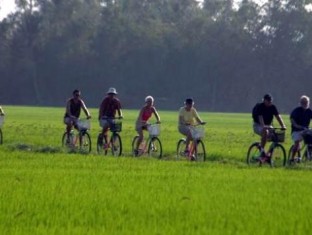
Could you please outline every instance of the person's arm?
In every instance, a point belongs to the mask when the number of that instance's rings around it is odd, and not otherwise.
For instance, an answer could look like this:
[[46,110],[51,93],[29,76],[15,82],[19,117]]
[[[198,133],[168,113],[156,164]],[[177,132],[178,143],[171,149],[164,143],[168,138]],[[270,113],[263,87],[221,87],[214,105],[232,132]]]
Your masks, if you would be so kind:
[[5,115],[3,108],[0,106],[0,115],[3,116]]
[[117,110],[119,117],[119,118],[123,118],[122,111],[120,108],[118,109]]
[[152,111],[157,121],[157,123],[160,123],[160,117],[155,107],[154,108],[153,106]]
[[81,102],[83,111],[84,109],[85,115],[88,117],[86,118],[91,118],[91,116],[84,102],[83,101],[82,99]]
[[193,111],[195,119],[197,122],[197,123],[201,124],[205,124],[206,123],[202,121],[198,114],[196,109],[194,108],[193,107]]
[[286,127],[281,116],[279,114],[275,116],[281,127],[281,128],[286,129]]
[[302,126],[296,123],[296,121],[292,118],[290,118],[290,119],[292,126],[298,129],[302,129],[302,131],[305,127]]

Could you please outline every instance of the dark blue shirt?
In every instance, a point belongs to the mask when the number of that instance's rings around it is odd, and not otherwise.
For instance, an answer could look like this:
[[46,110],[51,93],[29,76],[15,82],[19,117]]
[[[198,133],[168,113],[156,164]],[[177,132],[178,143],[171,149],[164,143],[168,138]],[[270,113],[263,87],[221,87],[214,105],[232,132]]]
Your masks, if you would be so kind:
[[254,122],[260,124],[259,120],[259,116],[262,116],[264,121],[264,124],[267,125],[272,125],[273,117],[277,115],[279,115],[279,113],[275,105],[266,106],[264,103],[260,103],[258,107],[257,108],[257,114],[255,120],[254,118]]
[[[312,119],[312,111],[310,108],[306,109],[305,109],[300,106],[291,111],[290,118],[294,120],[296,123],[297,124],[304,127],[304,128],[308,128],[310,124],[310,120]],[[302,129],[297,128],[292,125],[291,126],[291,131],[301,131]]]

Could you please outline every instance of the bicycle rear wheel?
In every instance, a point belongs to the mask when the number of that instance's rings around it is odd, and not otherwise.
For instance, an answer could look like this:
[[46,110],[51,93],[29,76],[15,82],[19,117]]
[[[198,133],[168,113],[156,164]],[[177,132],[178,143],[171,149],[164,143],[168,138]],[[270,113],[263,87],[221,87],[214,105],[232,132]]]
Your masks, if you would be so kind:
[[177,144],[177,148],[176,159],[179,160],[187,160],[187,155],[186,157],[184,152],[186,148],[186,142],[185,138],[181,138],[178,142]]
[[196,141],[195,153],[195,157],[196,161],[203,162],[206,160],[206,153],[205,146],[202,140],[200,140],[200,139]]
[[246,161],[248,165],[252,166],[259,165],[259,160],[261,153],[260,143],[256,142],[254,143],[252,143],[249,148],[247,153],[247,157]]
[[115,156],[120,156],[122,152],[122,144],[120,135],[117,133],[113,133],[112,138],[111,136],[111,141],[112,155]]
[[91,151],[91,139],[89,133],[86,131],[80,131],[79,134],[79,142],[80,152],[86,154],[90,153]]
[[138,156],[139,152],[135,152],[139,150],[135,149],[137,148],[137,144],[139,139],[139,136],[135,136],[132,141],[132,155],[134,156]]
[[103,133],[99,133],[98,137],[97,138],[97,153],[103,155],[107,155],[108,151],[107,144],[105,139],[102,134]]
[[3,142],[3,135],[1,127],[0,129],[0,143],[2,146]]
[[288,154],[288,158],[287,161],[288,165],[295,165],[295,164],[300,162],[301,156],[301,155],[300,151],[295,151],[297,152],[293,153],[294,147],[294,145],[292,145],[289,150]]
[[284,148],[281,144],[277,143],[276,143],[272,150],[271,154],[270,165],[273,167],[281,167],[286,165],[286,152]]
[[149,142],[148,148],[148,152],[149,156],[160,159],[162,156],[162,145],[160,139],[157,137],[152,137]]

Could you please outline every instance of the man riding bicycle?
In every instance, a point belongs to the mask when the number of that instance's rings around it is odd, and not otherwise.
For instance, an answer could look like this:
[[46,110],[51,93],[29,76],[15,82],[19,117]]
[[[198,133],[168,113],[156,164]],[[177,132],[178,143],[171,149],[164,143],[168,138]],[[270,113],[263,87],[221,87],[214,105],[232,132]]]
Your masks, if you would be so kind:
[[252,115],[253,119],[253,129],[255,133],[261,136],[261,144],[260,142],[261,153],[260,157],[264,157],[265,155],[265,151],[264,149],[268,138],[270,133],[269,130],[272,127],[273,117],[275,117],[279,123],[282,129],[286,129],[286,127],[281,116],[280,115],[276,107],[272,102],[273,102],[273,98],[270,94],[266,94],[263,98],[263,102],[258,104],[254,107]]
[[296,107],[291,113],[290,115],[291,127],[291,132],[292,138],[294,142],[294,146],[291,157],[290,161],[294,161],[294,157],[295,153],[299,150],[300,146],[300,143],[303,139],[303,131],[308,129],[312,118],[312,111],[309,107],[310,101],[310,97],[304,95],[300,97],[300,106]]
[[[111,87],[107,92],[107,96],[102,100],[99,110],[99,119],[100,125],[102,128],[102,136],[103,138],[104,136],[106,144],[108,142],[107,137],[107,132],[110,127],[113,123],[117,112],[120,119],[122,118],[122,113],[120,100],[115,96],[118,94],[115,88]],[[102,137],[100,141],[103,141]]]
[[197,124],[206,124],[201,119],[198,114],[196,109],[194,107],[194,102],[192,98],[187,98],[184,103],[184,107],[181,107],[179,111],[179,118],[178,129],[180,133],[186,136],[186,147],[184,152],[186,156],[187,155],[189,150],[189,144],[192,139],[191,131],[190,130],[190,126],[193,126]]
[[80,97],[81,97],[81,92],[77,89],[73,91],[73,97],[67,100],[66,109],[66,111],[64,117],[64,123],[66,124],[67,142],[69,142],[70,132],[73,126],[76,128],[78,127],[76,125],[80,115],[81,110],[82,108],[84,112],[88,119],[92,117],[91,116],[84,102]]

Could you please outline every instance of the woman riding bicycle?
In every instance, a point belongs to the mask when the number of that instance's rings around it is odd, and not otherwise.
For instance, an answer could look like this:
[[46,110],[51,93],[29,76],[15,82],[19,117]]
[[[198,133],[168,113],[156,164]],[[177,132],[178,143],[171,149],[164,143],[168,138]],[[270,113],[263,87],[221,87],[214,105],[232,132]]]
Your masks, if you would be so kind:
[[190,126],[193,126],[197,124],[206,124],[201,119],[198,114],[196,109],[194,107],[194,102],[192,98],[187,98],[184,103],[184,107],[181,107],[179,111],[179,120],[178,129],[180,133],[186,136],[186,143],[185,147],[186,147],[184,152],[186,156],[187,155],[189,150],[189,144],[192,139],[191,131],[190,130]]
[[148,121],[151,117],[153,113],[157,121],[157,123],[160,123],[160,117],[154,105],[154,98],[151,96],[147,96],[145,99],[145,104],[141,109],[138,117],[136,122],[136,126],[135,128],[137,132],[139,135],[139,140],[138,138],[136,149],[134,150],[134,154],[137,155],[138,155],[138,151],[139,147],[142,142],[144,137],[143,134],[143,130],[147,130],[147,127]]

